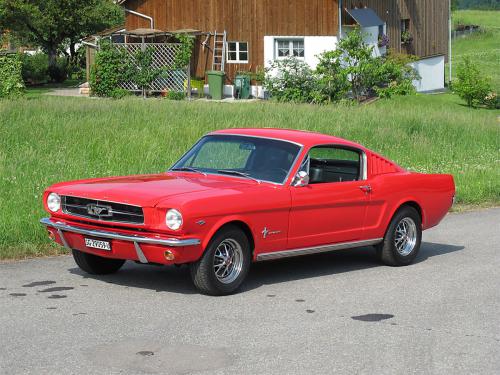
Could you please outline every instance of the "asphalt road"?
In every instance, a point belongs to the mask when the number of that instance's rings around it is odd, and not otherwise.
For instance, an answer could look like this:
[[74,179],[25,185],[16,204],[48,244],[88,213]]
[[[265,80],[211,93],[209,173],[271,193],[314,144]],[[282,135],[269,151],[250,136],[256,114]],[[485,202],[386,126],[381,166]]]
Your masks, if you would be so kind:
[[199,295],[191,284],[187,268],[144,266],[129,264],[117,274],[104,277],[88,277],[78,270],[69,256],[0,264],[0,374],[129,374],[155,373],[170,374],[496,374],[500,374],[500,208],[481,211],[449,215],[440,226],[424,233],[424,242],[416,264],[403,268],[392,268],[379,265],[371,248],[352,250],[254,265],[244,289],[237,295],[216,298]]

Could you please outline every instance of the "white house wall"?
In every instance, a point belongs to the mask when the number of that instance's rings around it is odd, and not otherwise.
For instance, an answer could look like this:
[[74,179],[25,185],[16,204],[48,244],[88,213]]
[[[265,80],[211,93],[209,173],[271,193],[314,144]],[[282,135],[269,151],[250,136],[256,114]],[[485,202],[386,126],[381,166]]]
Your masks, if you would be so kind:
[[264,58],[265,66],[269,67],[271,62],[275,59],[275,43],[276,39],[304,39],[304,61],[313,69],[315,69],[319,61],[317,56],[326,51],[336,50],[338,39],[336,36],[264,36]]
[[434,56],[436,57],[426,58],[410,64],[420,75],[421,79],[413,82],[418,92],[425,92],[445,89],[444,88],[445,82],[445,56]]
[[[373,56],[379,57],[387,53],[387,47],[378,47],[378,34],[379,30],[377,25],[373,27],[363,27],[359,30],[363,36],[363,39],[366,44],[373,48]],[[346,35],[354,29],[349,26],[344,26],[342,30],[342,38],[348,37]],[[384,34],[386,31],[386,25],[384,25]]]

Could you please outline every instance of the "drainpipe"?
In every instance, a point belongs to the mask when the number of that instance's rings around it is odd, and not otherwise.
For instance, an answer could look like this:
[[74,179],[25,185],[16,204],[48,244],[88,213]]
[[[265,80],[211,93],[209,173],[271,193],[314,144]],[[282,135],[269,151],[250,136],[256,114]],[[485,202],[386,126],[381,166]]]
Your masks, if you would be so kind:
[[451,0],[449,0],[449,48],[448,52],[449,56],[448,55],[449,62],[448,60],[449,66],[449,87],[451,87],[452,79],[452,13]]
[[124,8],[124,11],[127,13],[129,13],[148,20],[150,21],[150,28],[153,29],[154,29],[154,22],[153,18],[144,14],[131,10]]
[[338,35],[339,33],[338,38],[340,40],[342,36],[342,0],[338,0]]

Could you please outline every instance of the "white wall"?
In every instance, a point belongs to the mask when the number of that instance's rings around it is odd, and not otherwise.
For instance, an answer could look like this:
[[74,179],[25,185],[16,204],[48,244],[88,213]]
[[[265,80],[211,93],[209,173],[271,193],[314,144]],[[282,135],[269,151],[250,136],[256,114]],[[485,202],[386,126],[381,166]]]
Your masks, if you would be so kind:
[[426,58],[410,64],[420,75],[421,79],[413,82],[414,85],[418,92],[423,92],[444,89],[445,83],[445,56],[434,56],[436,57]]
[[337,45],[338,40],[336,36],[264,36],[264,56],[265,68],[269,67],[271,61],[273,61],[275,57],[275,40],[280,38],[287,39],[293,38],[304,39],[304,61],[313,69],[315,69],[318,63],[317,55],[327,51],[335,50]]
[[[371,27],[362,27],[360,30],[364,38],[364,42],[373,48],[373,56],[379,57],[387,53],[387,47],[378,47],[378,26]],[[352,27],[347,26],[343,26],[342,31],[342,38],[345,38],[350,31],[352,31]],[[386,33],[386,25],[384,25],[384,33]]]

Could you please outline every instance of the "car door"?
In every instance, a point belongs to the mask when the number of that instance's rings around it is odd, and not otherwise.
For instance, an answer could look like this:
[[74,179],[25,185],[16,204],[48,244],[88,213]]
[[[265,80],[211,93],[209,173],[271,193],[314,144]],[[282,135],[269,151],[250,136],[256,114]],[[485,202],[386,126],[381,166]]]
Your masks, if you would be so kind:
[[366,158],[362,150],[334,145],[312,147],[300,169],[308,172],[309,182],[306,186],[290,186],[292,204],[289,219],[289,230],[288,249],[296,249],[338,243],[358,241],[363,238],[363,229],[369,198],[370,187],[366,183]]

